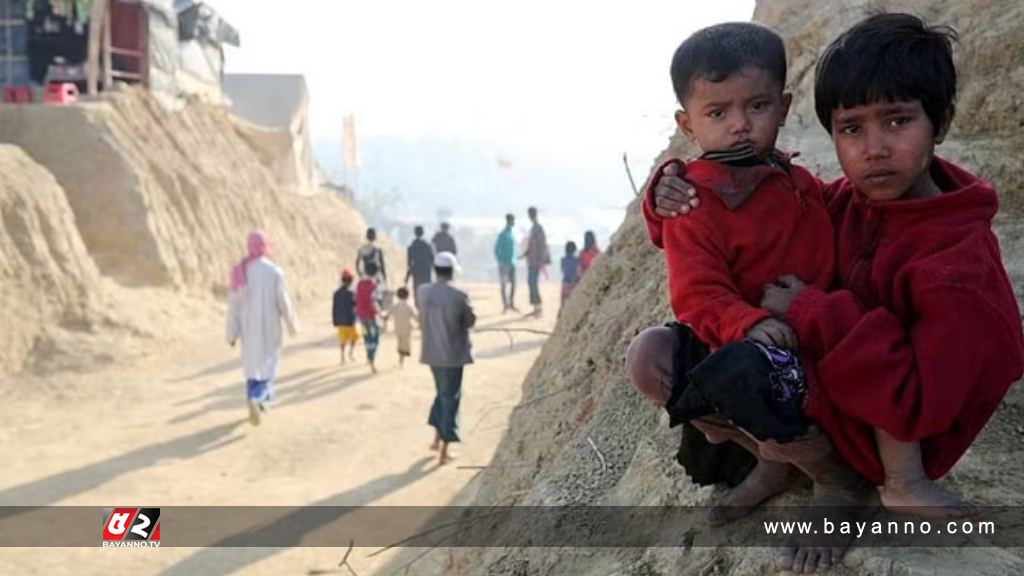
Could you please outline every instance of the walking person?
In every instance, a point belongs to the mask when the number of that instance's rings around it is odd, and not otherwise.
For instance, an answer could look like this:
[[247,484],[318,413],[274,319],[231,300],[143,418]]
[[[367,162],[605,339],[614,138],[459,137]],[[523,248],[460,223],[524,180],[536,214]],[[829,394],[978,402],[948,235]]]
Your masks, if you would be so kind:
[[365,274],[369,265],[373,265],[375,271],[372,276],[379,288],[383,290],[387,283],[386,271],[384,261],[384,255],[382,249],[376,244],[377,234],[375,228],[368,228],[366,232],[366,238],[367,242],[360,247],[357,254],[356,267],[356,273],[361,279]]
[[345,364],[346,359],[345,348],[349,347],[349,359],[355,362],[355,347],[359,338],[359,333],[356,327],[355,295],[351,288],[355,278],[349,269],[344,269],[341,274],[341,285],[335,292],[333,296],[332,313],[332,321],[337,331],[337,335],[340,351],[341,364]]
[[510,213],[505,216],[506,226],[498,236],[494,248],[494,253],[498,264],[501,295],[503,307],[502,314],[510,311],[519,312],[514,303],[516,282],[514,225],[515,221],[514,215]]
[[457,256],[457,248],[456,243],[453,237],[450,233],[450,225],[447,221],[440,224],[440,231],[433,236],[432,241],[435,253],[447,252]]
[[532,224],[526,251],[519,258],[526,258],[528,270],[528,284],[530,295],[530,302],[533,307],[533,315],[539,318],[542,313],[542,301],[539,288],[540,275],[544,267],[552,263],[544,229],[539,223],[537,207],[529,207],[527,213]]
[[383,315],[385,324],[393,318],[395,322],[395,330],[400,368],[404,367],[404,359],[411,356],[411,342],[414,322],[418,321],[416,310],[408,304],[409,291],[404,286],[396,290],[397,301],[391,305]]
[[366,264],[356,288],[355,309],[356,316],[361,325],[368,362],[373,373],[377,373],[375,361],[380,335],[380,327],[377,320],[380,312],[380,299],[379,287],[376,280],[377,272],[376,265],[371,262]]
[[259,425],[263,414],[274,397],[272,383],[275,376],[282,342],[281,321],[285,322],[292,337],[297,333],[297,323],[292,303],[287,291],[283,271],[269,259],[269,250],[265,235],[259,231],[252,231],[247,238],[247,255],[232,268],[228,298],[229,304],[226,322],[226,340],[232,347],[240,339],[243,368],[246,381],[249,420],[252,425]]
[[422,334],[421,363],[429,365],[435,381],[436,395],[429,413],[428,424],[436,430],[431,450],[440,450],[439,464],[444,465],[454,457],[449,448],[451,443],[460,441],[458,430],[458,418],[464,365],[472,363],[469,329],[474,326],[476,318],[466,293],[450,285],[458,266],[455,254],[440,251],[435,257],[434,263],[437,280],[420,288],[420,325]]
[[430,243],[423,240],[424,230],[422,226],[417,225],[414,229],[415,240],[407,247],[408,270],[403,284],[407,286],[411,277],[413,284],[412,293],[417,307],[418,305],[418,291],[419,287],[432,281],[434,250]]

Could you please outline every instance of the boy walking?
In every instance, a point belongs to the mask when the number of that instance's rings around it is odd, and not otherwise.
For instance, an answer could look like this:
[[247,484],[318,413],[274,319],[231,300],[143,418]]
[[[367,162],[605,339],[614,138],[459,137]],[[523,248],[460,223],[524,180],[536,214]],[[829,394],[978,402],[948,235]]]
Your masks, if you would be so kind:
[[356,286],[356,301],[355,308],[356,316],[362,326],[367,358],[373,374],[377,372],[375,365],[375,359],[380,337],[380,329],[377,322],[379,295],[378,285],[375,279],[378,272],[376,265],[370,262],[364,264],[363,275]]
[[408,303],[409,291],[404,286],[397,290],[397,300],[384,315],[385,322],[393,318],[395,324],[395,329],[400,366],[404,366],[404,358],[411,356],[411,339],[413,327],[413,323],[417,313]]
[[346,360],[345,347],[349,346],[349,359],[355,362],[354,350],[359,337],[356,327],[356,315],[355,311],[356,301],[355,295],[351,289],[354,277],[350,270],[344,269],[341,275],[341,285],[335,292],[333,296],[332,317],[333,324],[337,330],[337,338],[339,343],[341,364],[345,364]]

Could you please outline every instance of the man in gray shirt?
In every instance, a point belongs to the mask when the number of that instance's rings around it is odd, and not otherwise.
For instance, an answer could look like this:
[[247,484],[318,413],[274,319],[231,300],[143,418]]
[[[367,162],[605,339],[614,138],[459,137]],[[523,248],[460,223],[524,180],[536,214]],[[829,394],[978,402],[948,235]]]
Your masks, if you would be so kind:
[[428,416],[428,424],[435,428],[435,439],[431,449],[440,449],[440,465],[446,464],[454,456],[449,453],[449,443],[459,442],[457,419],[461,395],[461,388],[464,365],[472,363],[469,329],[474,326],[476,318],[466,293],[451,286],[450,283],[458,266],[456,256],[449,252],[438,252],[434,259],[436,282],[421,286],[418,291],[420,322],[422,335],[421,362],[430,366],[435,381],[436,395]]
[[541,274],[545,266],[552,263],[544,229],[539,223],[537,208],[530,206],[528,210],[528,216],[532,224],[526,251],[519,257],[527,260],[529,297],[531,305],[533,305],[533,316],[540,317],[542,313],[542,304],[539,285]]

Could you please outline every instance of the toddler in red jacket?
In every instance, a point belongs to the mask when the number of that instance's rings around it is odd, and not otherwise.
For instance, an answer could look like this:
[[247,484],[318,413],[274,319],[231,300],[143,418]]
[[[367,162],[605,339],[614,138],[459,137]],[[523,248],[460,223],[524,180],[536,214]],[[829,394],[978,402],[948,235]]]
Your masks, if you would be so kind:
[[[881,486],[884,505],[942,517],[968,513],[973,509],[933,481],[947,473],[972,443],[1013,383],[1024,373],[1024,344],[1018,308],[991,225],[999,205],[992,185],[933,154],[953,119],[956,76],[950,49],[956,33],[947,28],[926,26],[919,18],[905,14],[880,14],[862,21],[830,45],[819,61],[815,88],[817,115],[832,139],[845,176],[822,189],[836,230],[837,288],[829,292],[792,277],[766,290],[761,305],[794,329],[811,383],[804,409],[826,432],[844,459],[866,478]],[[661,213],[676,211],[685,193],[662,203],[664,185],[658,183],[654,194],[658,208],[645,210],[653,240],[660,241]]]
[[[831,287],[834,275],[834,234],[819,180],[775,147],[777,135],[787,116],[792,96],[785,91],[786,57],[783,40],[771,29],[752,23],[726,23],[699,30],[679,46],[670,65],[673,87],[681,108],[674,114],[679,129],[700,147],[700,157],[686,161],[674,158],[657,168],[654,183],[664,174],[682,175],[695,190],[701,206],[684,218],[654,221],[652,207],[644,205],[652,236],[665,250],[671,304],[678,326],[648,329],[635,340],[627,355],[627,370],[636,389],[668,410],[672,425],[690,422],[714,444],[736,442],[757,460],[754,467],[711,513],[712,523],[723,523],[750,512],[752,507],[792,485],[800,477],[791,463],[813,479],[820,492],[854,493],[862,490],[861,481],[821,437],[812,453],[798,462],[778,462],[764,458],[756,442],[770,441],[787,443],[806,436],[810,428],[802,409],[806,389],[802,367],[795,354],[797,338],[789,325],[760,306],[764,288],[786,273],[797,274],[819,289]],[[680,461],[697,483],[729,482],[734,473],[706,460],[726,460],[726,455],[705,448],[706,461],[680,453]],[[694,448],[684,429],[683,445]],[[709,469],[720,474],[696,475]]]

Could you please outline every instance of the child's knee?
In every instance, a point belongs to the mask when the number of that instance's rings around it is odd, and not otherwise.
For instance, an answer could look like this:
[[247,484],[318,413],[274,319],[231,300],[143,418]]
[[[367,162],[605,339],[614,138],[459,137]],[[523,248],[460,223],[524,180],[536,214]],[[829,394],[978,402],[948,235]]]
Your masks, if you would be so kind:
[[626,356],[626,371],[631,383],[639,393],[660,407],[665,405],[671,393],[673,351],[675,346],[675,333],[668,327],[653,327],[645,330],[636,336],[630,344]]

